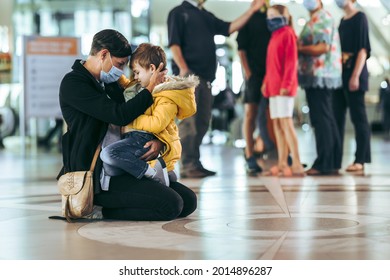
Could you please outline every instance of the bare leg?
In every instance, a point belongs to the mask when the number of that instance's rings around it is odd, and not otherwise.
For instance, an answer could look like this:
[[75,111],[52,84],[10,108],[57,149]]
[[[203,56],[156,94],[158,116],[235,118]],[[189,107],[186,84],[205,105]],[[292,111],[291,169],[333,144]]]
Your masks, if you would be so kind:
[[287,160],[288,152],[288,148],[281,123],[281,119],[273,119],[272,121],[275,135],[278,154],[278,164],[279,170],[282,170],[288,166]]
[[279,118],[281,129],[282,129],[284,138],[289,151],[291,152],[293,161],[292,164],[292,169],[293,173],[302,173],[304,172],[303,167],[301,163],[299,153],[297,136],[295,130],[292,118],[281,118],[280,120]]

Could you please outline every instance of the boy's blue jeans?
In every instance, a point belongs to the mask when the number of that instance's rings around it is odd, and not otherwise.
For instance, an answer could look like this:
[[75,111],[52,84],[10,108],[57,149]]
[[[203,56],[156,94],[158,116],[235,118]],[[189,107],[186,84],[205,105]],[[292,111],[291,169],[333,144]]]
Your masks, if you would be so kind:
[[125,173],[129,173],[138,179],[143,177],[149,165],[144,160],[138,159],[150,148],[144,148],[144,145],[151,140],[156,138],[153,134],[146,132],[136,131],[132,131],[125,134],[123,139],[109,145],[102,149],[100,156],[102,160],[105,173],[111,176],[117,176]]

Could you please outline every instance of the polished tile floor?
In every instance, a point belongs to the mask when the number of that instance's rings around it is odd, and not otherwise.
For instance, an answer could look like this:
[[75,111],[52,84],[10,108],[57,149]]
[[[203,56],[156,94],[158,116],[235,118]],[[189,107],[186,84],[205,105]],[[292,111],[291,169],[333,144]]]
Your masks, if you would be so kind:
[[[55,177],[61,165],[59,152],[31,151],[28,148],[24,156],[17,145],[9,145],[0,153],[0,260],[99,260],[103,259],[118,260],[130,259],[147,260],[153,259],[170,260],[382,260],[390,260],[390,143],[375,135],[372,139],[372,164],[366,166],[365,174],[347,174],[342,172],[340,176],[322,177],[285,178],[258,176],[246,177],[241,149],[225,145],[202,145],[202,160],[207,168],[218,171],[217,176],[200,180],[186,179],[181,180],[198,194],[199,206],[196,212],[187,218],[168,222],[147,222],[101,221],[69,223],[58,220],[50,220],[47,216],[60,214],[60,197],[57,191]],[[313,135],[309,133],[300,133],[299,138],[302,162],[310,164],[315,156]],[[345,143],[344,167],[353,160],[354,141],[348,136]],[[270,164],[269,160],[261,162],[265,168]]]

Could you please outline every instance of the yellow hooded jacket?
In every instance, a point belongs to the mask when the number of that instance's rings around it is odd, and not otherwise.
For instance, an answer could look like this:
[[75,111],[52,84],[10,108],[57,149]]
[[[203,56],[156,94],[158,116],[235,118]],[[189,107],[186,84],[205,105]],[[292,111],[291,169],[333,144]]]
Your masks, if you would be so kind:
[[[152,133],[165,144],[165,148],[162,155],[167,167],[168,172],[174,170],[174,165],[181,157],[181,153],[182,149],[180,141],[178,128],[176,124],[176,119],[182,120],[186,118],[190,117],[196,113],[195,89],[199,82],[198,77],[193,75],[188,77],[170,76],[168,81],[156,86],[152,93],[154,102],[147,110],[130,124],[122,128],[123,134],[132,130],[142,130]],[[125,85],[122,78],[119,84]],[[132,82],[127,82],[128,86]]]

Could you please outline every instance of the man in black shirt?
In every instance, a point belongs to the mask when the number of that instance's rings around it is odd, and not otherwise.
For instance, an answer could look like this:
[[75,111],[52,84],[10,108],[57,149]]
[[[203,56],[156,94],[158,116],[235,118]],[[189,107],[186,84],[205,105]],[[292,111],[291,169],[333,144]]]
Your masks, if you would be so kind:
[[254,140],[253,135],[256,128],[257,115],[259,114],[259,126],[260,134],[264,144],[263,150],[273,150],[274,144],[270,138],[267,129],[267,114],[268,99],[263,97],[260,90],[262,85],[265,74],[266,56],[267,48],[270,37],[270,33],[267,27],[266,20],[266,4],[262,10],[255,12],[247,23],[239,32],[237,37],[238,49],[238,53],[240,58],[245,80],[245,90],[243,99],[245,114],[243,124],[243,135],[246,141],[246,146],[244,151],[245,155],[247,173],[254,174],[262,171],[262,169],[258,164],[254,155]]
[[193,73],[200,77],[200,83],[196,90],[197,113],[192,117],[185,120],[179,123],[179,129],[182,145],[182,155],[180,173],[182,178],[186,177],[199,178],[215,175],[215,172],[205,169],[200,161],[200,147],[202,140],[208,129],[211,116],[211,111],[213,99],[211,92],[211,83],[215,78],[217,63],[215,51],[216,47],[214,40],[214,35],[222,35],[227,36],[243,27],[252,15],[263,6],[265,0],[254,0],[248,10],[234,21],[228,22],[219,19],[209,12],[203,7],[205,0],[185,0],[182,4],[172,9],[169,14],[168,19],[168,28],[169,44],[173,57],[172,68],[173,74],[183,76]]

